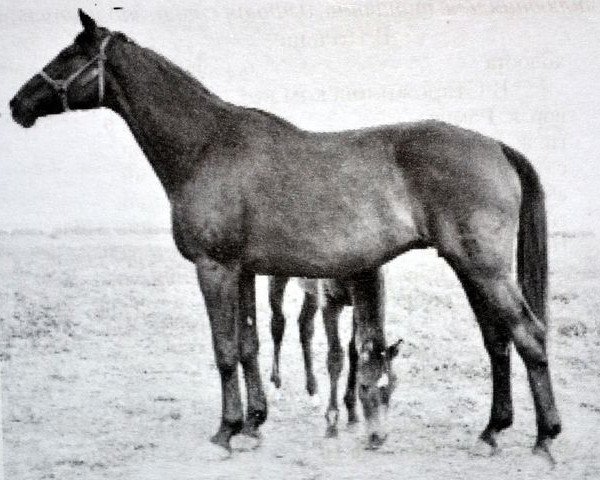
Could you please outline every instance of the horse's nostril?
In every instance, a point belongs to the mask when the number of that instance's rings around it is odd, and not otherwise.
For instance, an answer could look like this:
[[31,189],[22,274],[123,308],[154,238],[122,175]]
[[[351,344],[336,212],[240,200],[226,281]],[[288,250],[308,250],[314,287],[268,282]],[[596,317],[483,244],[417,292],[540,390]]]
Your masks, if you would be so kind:
[[15,98],[12,98],[9,102],[9,106],[11,110],[13,109],[16,103],[16,102]]

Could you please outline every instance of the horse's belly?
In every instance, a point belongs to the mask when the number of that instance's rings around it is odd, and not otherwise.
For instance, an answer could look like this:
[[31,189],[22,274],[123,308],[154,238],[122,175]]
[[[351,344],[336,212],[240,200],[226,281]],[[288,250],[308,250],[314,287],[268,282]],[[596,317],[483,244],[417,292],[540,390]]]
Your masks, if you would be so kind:
[[277,228],[254,238],[248,243],[245,258],[248,267],[260,274],[313,277],[322,278],[350,277],[364,270],[376,268],[404,251],[417,245],[419,241],[415,226],[406,220],[393,222],[379,218],[372,218],[362,224],[333,225],[329,223],[318,228]]

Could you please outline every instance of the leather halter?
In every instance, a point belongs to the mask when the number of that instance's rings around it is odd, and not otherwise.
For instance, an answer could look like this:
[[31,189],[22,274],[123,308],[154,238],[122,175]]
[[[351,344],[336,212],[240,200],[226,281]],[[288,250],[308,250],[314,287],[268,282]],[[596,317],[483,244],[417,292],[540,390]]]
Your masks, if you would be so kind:
[[106,58],[105,49],[112,36],[111,33],[102,40],[98,54],[72,74],[66,80],[56,80],[52,78],[43,70],[38,73],[56,92],[60,96],[64,111],[70,111],[68,103],[68,89],[72,82],[75,80],[91,66],[96,62],[98,71],[97,75],[98,81],[98,106],[101,106],[104,97],[105,85],[105,64]]

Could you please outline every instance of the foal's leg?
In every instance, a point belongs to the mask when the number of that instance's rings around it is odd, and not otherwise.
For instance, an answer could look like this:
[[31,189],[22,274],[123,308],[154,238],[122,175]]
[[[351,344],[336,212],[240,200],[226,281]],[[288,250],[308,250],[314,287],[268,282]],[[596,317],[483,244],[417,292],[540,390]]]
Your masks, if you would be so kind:
[[511,349],[510,332],[506,326],[499,325],[496,321],[494,309],[489,307],[485,297],[481,296],[476,285],[466,276],[460,274],[458,275],[481,329],[485,347],[490,358],[493,384],[491,411],[488,424],[481,434],[480,439],[491,447],[493,454],[498,450],[496,438],[498,433],[512,425],[513,419],[513,411],[511,389],[510,353]]
[[353,317],[352,335],[348,347],[349,369],[346,390],[344,397],[344,401],[348,415],[348,423],[353,424],[357,422],[358,418],[356,412],[356,379],[358,355],[356,348],[356,322]]
[[336,437],[338,432],[337,427],[339,413],[337,398],[337,390],[339,378],[343,367],[343,353],[338,333],[338,320],[344,305],[336,301],[333,297],[327,296],[325,305],[322,311],[323,318],[328,344],[328,350],[327,363],[330,380],[330,395],[329,404],[325,415],[327,423],[326,437]]
[[280,349],[285,327],[285,318],[282,309],[284,294],[289,278],[285,277],[271,276],[269,279],[269,301],[272,313],[271,324],[271,333],[274,345],[273,363],[272,366],[271,382],[279,389],[281,385],[281,381],[279,369]]
[[[492,277],[471,276],[470,279],[479,296],[485,300],[486,308],[493,309],[499,326],[509,332],[518,352],[526,367],[536,412],[537,438],[534,450],[543,454],[553,461],[549,449],[550,441],[560,433],[561,427],[559,415],[555,405],[550,376],[546,347],[546,339],[547,327],[532,312],[515,281],[508,275]],[[507,412],[497,413],[492,431],[510,419]],[[508,379],[500,378],[498,382],[500,388],[506,392]],[[497,402],[498,408],[507,407],[508,403]],[[506,366],[502,366],[497,374],[501,376]],[[482,440],[487,440],[485,430],[482,435]]]
[[224,266],[207,257],[202,257],[196,261],[196,265],[199,283],[204,297],[205,303],[211,326],[212,340],[216,363],[221,377],[222,395],[222,415],[221,424],[218,431],[210,440],[214,443],[230,451],[230,438],[241,430],[243,425],[243,414],[240,396],[237,367],[239,360],[239,311],[240,304],[239,287],[241,272],[239,265]]
[[247,395],[247,413],[242,433],[257,438],[259,435],[258,428],[267,418],[267,404],[261,380],[258,360],[259,344],[256,321],[255,284],[255,275],[250,272],[243,272],[240,281],[240,288],[241,304],[239,320],[240,344],[240,360],[243,368]]
[[311,344],[314,333],[314,318],[318,310],[318,300],[317,296],[309,292],[305,292],[304,300],[298,320],[299,326],[300,337],[303,353],[306,378],[306,389],[310,396],[315,394],[317,390],[317,383],[313,372]]

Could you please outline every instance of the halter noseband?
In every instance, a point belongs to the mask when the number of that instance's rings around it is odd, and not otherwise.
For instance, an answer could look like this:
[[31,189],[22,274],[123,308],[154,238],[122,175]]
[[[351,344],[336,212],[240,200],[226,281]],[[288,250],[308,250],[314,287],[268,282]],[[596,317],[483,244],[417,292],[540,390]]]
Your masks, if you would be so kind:
[[101,106],[104,96],[105,84],[104,65],[106,58],[105,49],[112,36],[111,33],[102,40],[98,54],[76,71],[64,80],[56,80],[52,78],[42,69],[39,74],[56,92],[60,96],[64,111],[70,111],[67,94],[70,84],[92,65],[97,61],[98,75],[97,73],[98,83],[98,106]]

